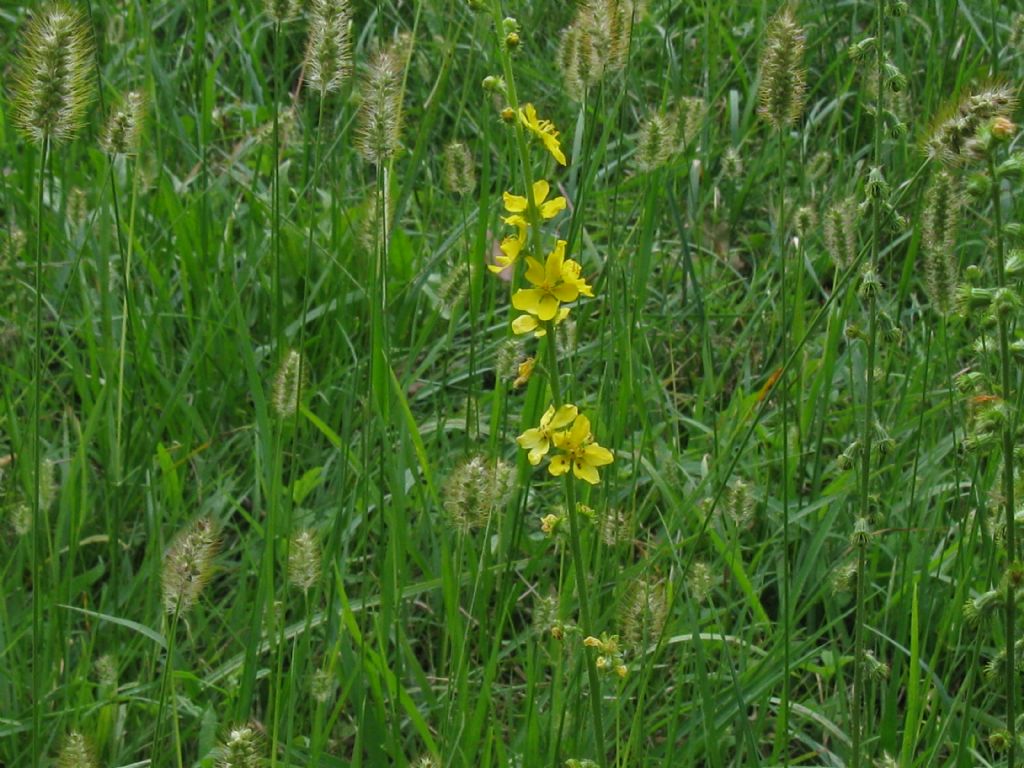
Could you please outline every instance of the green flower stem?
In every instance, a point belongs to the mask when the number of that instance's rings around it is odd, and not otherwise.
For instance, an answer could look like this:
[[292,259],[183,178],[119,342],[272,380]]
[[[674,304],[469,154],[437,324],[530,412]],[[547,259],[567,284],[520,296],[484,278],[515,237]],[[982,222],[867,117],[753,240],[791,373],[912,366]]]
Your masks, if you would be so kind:
[[[1006,542],[1008,569],[1013,570],[1017,563],[1017,550],[1015,526],[1014,449],[1015,418],[1012,412],[1003,424],[1002,435],[1003,468],[1002,487],[1006,524]],[[991,190],[994,213],[997,270],[997,284],[1000,289],[1006,288],[1005,257],[999,182],[996,173],[994,160],[991,153],[988,158],[988,170],[992,185]],[[1000,374],[1002,394],[1005,401],[1009,403],[1013,390],[1011,386],[1012,360],[1009,347],[1009,320],[1004,312],[997,312],[997,319],[999,340]],[[1014,673],[1005,675],[1008,741],[1007,758],[1007,768],[1014,768],[1016,762],[1017,742],[1016,729],[1017,693]],[[1006,652],[1006,669],[1016,670],[1015,648],[1016,634],[1016,601],[1008,598],[1005,609],[1007,633]]]
[[[565,476],[565,493],[570,532],[570,547],[580,600],[581,627],[585,636],[594,635],[596,631],[590,607],[587,583],[587,576],[580,543],[580,530],[579,513],[577,509],[574,480],[570,471]],[[599,762],[602,768],[607,766],[602,718],[600,681],[591,653],[587,651],[585,660],[591,692],[591,713]],[[558,363],[555,339],[555,326],[553,320],[545,324],[547,331],[545,342],[548,370],[548,380],[556,410],[563,402],[558,373]]]
[[541,217],[532,193],[533,177],[524,129],[518,118],[520,109],[510,53],[501,38],[502,17],[500,0],[492,0],[491,8],[500,50],[506,89],[505,93],[509,106],[515,114],[514,129],[525,189],[525,194],[527,201],[527,211],[534,251],[539,255],[542,251],[540,237]]
[[[873,287],[867,298],[868,328],[865,393],[862,428],[859,500],[859,516],[869,520],[873,438],[874,434],[874,375],[877,341],[877,311],[875,291]],[[862,742],[863,732],[862,713],[863,685],[864,621],[866,550],[866,543],[858,540],[858,565],[855,594],[854,683],[852,701],[852,753],[851,768],[859,768],[862,764]],[[884,9],[882,0],[875,0],[875,64],[878,84],[883,82],[884,54]],[[881,166],[882,154],[884,91],[880,84],[878,91],[873,134],[873,162],[876,168]],[[878,262],[881,237],[881,219],[880,200],[872,200],[872,230],[869,269],[874,270]]]

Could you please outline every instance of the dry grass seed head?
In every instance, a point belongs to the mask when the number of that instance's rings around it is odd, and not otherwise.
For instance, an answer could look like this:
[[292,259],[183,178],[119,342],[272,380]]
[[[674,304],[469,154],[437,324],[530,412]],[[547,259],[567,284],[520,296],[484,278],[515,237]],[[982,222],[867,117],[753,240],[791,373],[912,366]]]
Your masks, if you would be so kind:
[[93,45],[91,32],[81,12],[62,3],[52,3],[41,8],[32,14],[24,34],[15,70],[13,94],[14,120],[17,127],[29,140],[41,144],[47,139],[59,141],[72,139],[84,124],[86,111],[93,95]]

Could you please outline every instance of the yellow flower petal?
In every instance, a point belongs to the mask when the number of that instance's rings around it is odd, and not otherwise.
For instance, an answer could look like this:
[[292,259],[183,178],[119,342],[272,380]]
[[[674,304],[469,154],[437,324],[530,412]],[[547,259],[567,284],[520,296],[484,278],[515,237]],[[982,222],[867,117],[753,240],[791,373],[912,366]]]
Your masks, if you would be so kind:
[[608,449],[597,444],[593,443],[585,447],[583,454],[585,461],[589,464],[595,466],[603,466],[612,463],[614,459],[612,452]]
[[571,423],[577,418],[578,412],[577,406],[570,404],[563,404],[553,415],[548,426],[550,430],[554,430],[561,429]]
[[543,219],[550,219],[566,208],[566,199],[560,196],[544,203],[540,207],[540,213]]
[[547,437],[543,434],[541,430],[536,428],[530,428],[516,438],[517,443],[524,449],[531,450],[548,441]]
[[569,439],[574,446],[582,446],[590,437],[591,424],[587,416],[579,416],[576,420],[569,435]]
[[[555,317],[558,311],[560,304],[557,298],[548,293],[544,293],[540,297],[537,303],[535,313],[541,321],[550,321]],[[527,309],[524,307],[516,307],[522,309]]]
[[506,191],[503,195],[504,204],[507,211],[511,213],[521,213],[526,211],[528,207],[528,203],[525,197],[514,195]]
[[564,475],[570,468],[570,463],[567,457],[563,455],[552,458],[548,466],[549,471],[551,475],[556,476]]
[[[592,485],[598,484],[600,480],[599,474],[596,468],[588,464],[581,460],[577,459],[572,464],[573,474],[578,478]],[[551,461],[552,465],[556,459],[561,457],[557,457]]]
[[526,277],[527,281],[536,286],[544,285],[546,273],[544,265],[531,257],[527,257],[527,266]]
[[513,334],[520,335],[536,330],[536,334],[539,338],[547,333],[533,315],[525,314],[527,315],[521,315],[513,320],[512,325]]
[[533,200],[535,205],[539,207],[543,204],[549,194],[550,188],[549,183],[545,180],[541,179],[534,182],[532,189],[533,193]]
[[546,299],[551,299],[551,297],[540,289],[536,288],[522,289],[515,292],[512,297],[512,304],[515,309],[525,311],[538,316],[543,320],[550,319],[555,315],[553,311],[551,317],[544,318],[542,315],[541,309]]

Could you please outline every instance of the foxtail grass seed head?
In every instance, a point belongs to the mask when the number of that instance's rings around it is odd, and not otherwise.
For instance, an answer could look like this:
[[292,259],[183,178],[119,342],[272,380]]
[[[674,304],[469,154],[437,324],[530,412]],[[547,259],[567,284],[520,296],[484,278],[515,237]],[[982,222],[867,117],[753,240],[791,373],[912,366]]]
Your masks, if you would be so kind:
[[635,163],[638,169],[643,172],[650,172],[666,164],[674,151],[676,143],[675,139],[676,129],[671,117],[657,112],[650,112],[642,122],[637,137],[637,148],[635,158]]
[[947,171],[941,171],[933,177],[926,193],[923,213],[922,234],[924,265],[924,283],[929,298],[934,308],[942,315],[950,315],[955,311],[958,276],[955,250],[957,229],[963,205],[963,200],[956,179]]
[[98,658],[94,664],[94,671],[96,680],[101,690],[105,690],[110,694],[116,691],[118,683],[118,675],[117,660],[112,654],[104,654]]
[[692,563],[686,577],[686,583],[688,591],[692,599],[699,603],[703,603],[707,601],[716,585],[716,581],[712,569],[705,562],[697,560]]
[[57,759],[57,768],[96,768],[96,762],[92,747],[82,733],[76,730],[72,730],[65,737]]
[[310,693],[315,702],[321,705],[325,705],[333,699],[337,686],[337,681],[335,676],[326,668],[320,667],[313,674],[310,684]]
[[377,165],[385,164],[400,148],[402,117],[401,62],[396,52],[385,50],[377,54],[370,65],[362,84],[362,100],[357,117],[356,146],[361,155],[367,160]]
[[469,196],[475,190],[476,184],[475,166],[470,150],[465,144],[458,142],[451,142],[444,148],[444,165],[443,163],[445,187],[451,192],[461,197]]
[[733,525],[738,529],[742,530],[750,527],[753,523],[757,502],[754,490],[748,482],[738,478],[731,482],[724,496],[724,510]]
[[104,129],[101,139],[101,146],[109,155],[133,155],[138,153],[139,149],[145,106],[144,99],[141,93],[133,91],[127,94],[121,107],[112,113]]
[[813,231],[817,226],[818,222],[817,218],[817,214],[813,205],[801,205],[795,209],[793,223],[794,229],[797,235],[801,240],[805,240]]
[[261,768],[265,764],[263,738],[263,727],[255,721],[251,721],[245,724],[232,727],[227,733],[219,747],[216,764],[217,768]]
[[637,649],[646,644],[650,644],[656,641],[660,635],[668,612],[667,594],[664,582],[647,579],[638,579],[631,584],[624,598],[620,622],[623,640],[632,648]]
[[587,89],[598,82],[603,69],[603,60],[594,41],[594,37],[588,28],[575,23],[562,31],[558,56],[558,61],[567,93],[574,101],[582,101]]
[[300,3],[296,0],[265,0],[264,4],[266,13],[275,24],[280,25],[292,20],[296,17],[300,9]]
[[704,99],[697,97],[683,97],[678,100],[671,116],[675,127],[675,133],[676,151],[684,151],[695,142],[707,116],[708,107]]
[[469,266],[464,262],[460,262],[445,275],[438,289],[438,300],[446,316],[450,318],[457,307],[466,296],[469,288],[470,272]]
[[308,372],[300,353],[294,350],[288,350],[281,362],[275,377],[272,396],[272,405],[277,416],[281,419],[288,419],[294,417],[299,410],[302,393],[306,388]]
[[20,502],[13,505],[9,512],[9,523],[16,536],[22,537],[26,536],[31,532],[33,520],[31,506],[23,502]]
[[847,198],[832,206],[825,214],[823,228],[826,247],[837,269],[842,270],[849,269],[857,259],[857,236],[856,225],[858,214],[857,206],[853,198]]
[[730,146],[725,149],[721,158],[721,168],[723,176],[728,179],[739,180],[745,174],[745,166],[743,157],[738,147]]
[[219,548],[219,534],[213,521],[208,518],[201,518],[177,535],[165,555],[162,576],[162,591],[165,610],[171,614],[185,614],[196,604],[213,571],[213,561]]
[[309,530],[301,530],[290,542],[288,557],[288,580],[292,586],[303,591],[307,592],[316,585],[320,578],[321,570],[321,553],[319,544],[314,533]]
[[39,487],[38,506],[41,513],[44,513],[50,509],[58,495],[59,488],[56,471],[56,464],[53,460],[47,459],[41,462],[39,470]]
[[309,33],[305,57],[306,79],[308,87],[322,95],[339,90],[352,73],[351,11],[347,0],[312,0],[310,10]]
[[514,478],[513,467],[500,459],[492,464],[484,456],[473,456],[456,467],[445,483],[443,491],[443,505],[452,526],[461,533],[467,533],[474,529],[486,526],[492,514],[502,509],[507,502],[513,488]]
[[14,74],[13,103],[15,124],[29,140],[40,144],[46,139],[58,141],[73,139],[84,123],[85,114],[93,95],[93,45],[91,32],[83,15],[73,7],[60,3],[51,3],[34,12],[24,33]]
[[802,28],[797,25],[790,10],[786,8],[773,18],[768,26],[760,64],[760,82],[758,96],[758,113],[771,127],[782,128],[798,120],[804,108],[805,88],[805,75],[802,64],[805,44],[805,36]]

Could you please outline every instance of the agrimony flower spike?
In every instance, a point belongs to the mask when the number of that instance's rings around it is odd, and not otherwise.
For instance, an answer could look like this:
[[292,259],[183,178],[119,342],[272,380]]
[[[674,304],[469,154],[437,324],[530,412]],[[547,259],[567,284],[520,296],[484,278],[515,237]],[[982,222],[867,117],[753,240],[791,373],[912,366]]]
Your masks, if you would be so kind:
[[14,78],[14,121],[20,132],[30,140],[40,144],[47,139],[60,141],[72,139],[83,125],[85,114],[93,93],[93,44],[90,30],[83,16],[76,10],[62,3],[53,3],[42,8],[30,18],[18,58]]
[[790,10],[786,8],[774,17],[768,25],[765,44],[761,57],[758,114],[768,123],[777,129],[795,122],[803,112],[805,92],[805,74],[802,66],[805,44],[805,36],[802,28],[797,25]]
[[342,85],[351,75],[352,66],[350,6],[347,0],[313,0],[310,11],[310,26],[305,58],[306,77],[309,87],[323,95],[340,89]]

